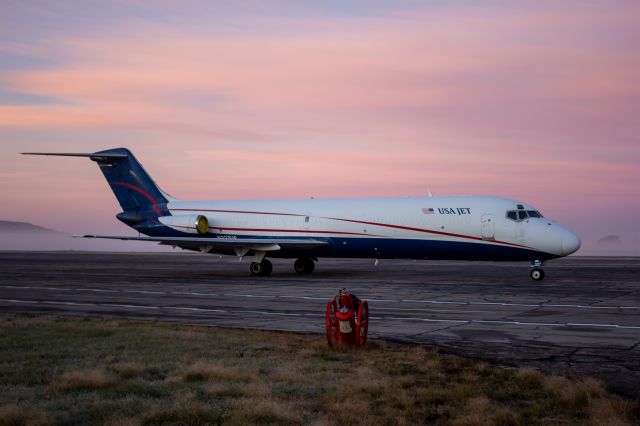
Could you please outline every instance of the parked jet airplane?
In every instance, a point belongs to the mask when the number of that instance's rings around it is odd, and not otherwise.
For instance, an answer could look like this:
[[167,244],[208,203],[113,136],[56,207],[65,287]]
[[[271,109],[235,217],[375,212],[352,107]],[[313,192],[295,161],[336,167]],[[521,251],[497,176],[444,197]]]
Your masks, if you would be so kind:
[[294,268],[297,273],[310,274],[314,269],[314,260],[323,257],[383,259],[389,258],[512,261],[531,261],[531,276],[534,281],[544,279],[543,261],[573,254],[580,246],[580,238],[568,229],[543,217],[533,206],[514,200],[490,196],[461,196],[349,199],[316,199],[281,201],[184,201],[173,198],[158,187],[129,150],[118,148],[91,153],[22,153],[28,155],[43,155],[85,157],[97,162],[123,210],[115,217],[146,237],[81,235],[86,238],[150,241],[205,253],[255,257],[249,268],[252,275],[270,275],[273,266],[267,257],[296,258]]

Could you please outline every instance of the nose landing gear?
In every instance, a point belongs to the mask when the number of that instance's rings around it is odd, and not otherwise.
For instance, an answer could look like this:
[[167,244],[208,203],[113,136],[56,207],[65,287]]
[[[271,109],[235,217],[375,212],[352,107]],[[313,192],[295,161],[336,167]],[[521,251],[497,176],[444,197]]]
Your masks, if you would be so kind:
[[540,281],[544,279],[545,274],[543,268],[542,270],[543,262],[541,261],[536,259],[531,262],[531,267],[530,276],[532,280],[536,281]]
[[544,271],[542,268],[538,268],[536,267],[531,269],[530,274],[531,278],[535,281],[539,281],[544,279]]

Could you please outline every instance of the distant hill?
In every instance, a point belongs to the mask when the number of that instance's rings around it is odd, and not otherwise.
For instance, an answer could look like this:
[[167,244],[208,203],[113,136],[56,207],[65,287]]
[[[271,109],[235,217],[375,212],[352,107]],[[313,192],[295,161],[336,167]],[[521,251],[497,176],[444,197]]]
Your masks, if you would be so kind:
[[26,222],[20,222],[12,221],[0,220],[0,233],[24,233],[55,234],[60,235],[64,233],[58,231],[46,228]]
[[[113,252],[163,252],[174,251],[171,247],[163,246],[153,243],[106,240],[74,238],[72,234],[49,229],[41,226],[26,222],[0,220],[0,251],[90,251]],[[129,235],[134,234],[130,230]]]
[[598,240],[597,243],[598,246],[606,246],[604,247],[618,246],[622,245],[622,241],[620,237],[617,235],[609,235]]

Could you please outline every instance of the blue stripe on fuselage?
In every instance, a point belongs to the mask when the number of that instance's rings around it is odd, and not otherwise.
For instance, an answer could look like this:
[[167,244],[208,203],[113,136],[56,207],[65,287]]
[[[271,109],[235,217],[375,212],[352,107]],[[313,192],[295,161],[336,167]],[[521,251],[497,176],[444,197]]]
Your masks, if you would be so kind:
[[[268,236],[224,234],[208,234],[207,238],[218,237],[231,238],[236,236],[240,238],[271,239],[275,238],[304,240],[304,239],[328,241],[328,246],[310,250],[301,250],[285,249],[267,252],[268,257],[290,258],[303,257],[369,258],[395,258],[416,259],[461,260],[516,261],[546,260],[559,257],[552,254],[524,248],[480,242],[470,242],[418,239],[404,239],[365,237],[329,237],[278,235]],[[149,222],[142,232],[153,237],[199,237],[195,234],[187,234],[155,222]],[[211,251],[221,254],[236,255],[233,250]]]

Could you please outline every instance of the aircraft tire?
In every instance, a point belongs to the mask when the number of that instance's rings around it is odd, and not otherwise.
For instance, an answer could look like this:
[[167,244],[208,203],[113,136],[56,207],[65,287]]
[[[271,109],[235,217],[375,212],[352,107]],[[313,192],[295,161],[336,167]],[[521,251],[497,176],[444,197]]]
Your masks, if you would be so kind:
[[263,259],[263,260],[261,263],[263,264],[263,268],[264,270],[262,274],[263,276],[267,276],[271,275],[272,271],[273,271],[273,267],[272,263],[268,260],[267,259]]
[[543,269],[539,268],[535,267],[537,268],[532,268],[530,274],[531,279],[535,281],[539,281],[543,280],[545,275]]
[[271,274],[273,269],[272,263],[268,259],[263,259],[262,262],[252,262],[250,266],[250,271],[251,275],[256,276],[267,276]]
[[296,273],[301,274],[311,274],[315,268],[315,264],[313,260],[308,258],[298,258],[294,264],[294,269]]
[[306,262],[305,273],[308,274],[312,274],[315,268],[315,264],[313,260],[311,259],[307,259]]

